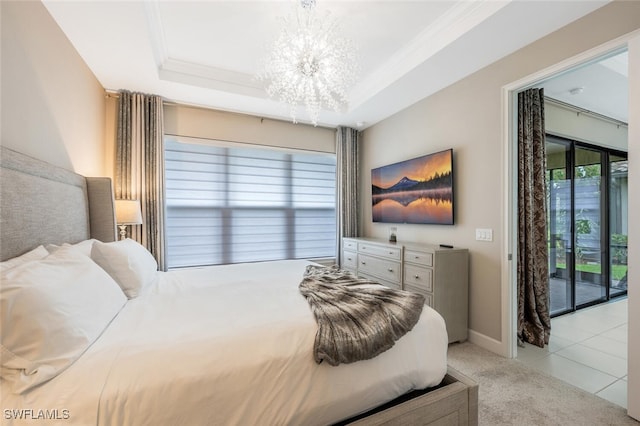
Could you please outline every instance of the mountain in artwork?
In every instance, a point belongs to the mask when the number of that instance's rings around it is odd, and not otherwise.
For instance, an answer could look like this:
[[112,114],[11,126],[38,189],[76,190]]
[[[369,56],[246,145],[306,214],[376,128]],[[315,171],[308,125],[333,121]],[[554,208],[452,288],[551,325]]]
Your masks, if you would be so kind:
[[427,181],[416,181],[405,176],[388,188],[382,188],[372,184],[372,195],[377,195],[408,191],[433,189],[445,187],[452,187],[452,177],[450,172],[439,174],[436,173],[433,178],[432,178]]

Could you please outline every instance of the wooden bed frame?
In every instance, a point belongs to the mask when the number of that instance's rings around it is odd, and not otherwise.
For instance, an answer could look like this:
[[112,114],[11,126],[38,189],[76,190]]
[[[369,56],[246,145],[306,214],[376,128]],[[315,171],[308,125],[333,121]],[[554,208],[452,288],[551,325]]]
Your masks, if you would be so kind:
[[[107,242],[116,240],[116,229],[112,186],[110,178],[88,178],[0,146],[0,198],[2,202],[0,210],[0,261],[17,256],[42,244],[74,243],[89,238],[94,238]],[[456,370],[450,368],[440,386],[424,390],[411,392],[373,410],[340,423],[344,425],[478,425],[478,384]]]
[[335,426],[349,425],[354,426],[403,425],[419,426],[430,425],[434,426],[455,425],[471,425],[476,426],[478,422],[478,384],[453,368],[449,367],[446,375],[441,384],[433,388],[415,391],[397,398],[382,406],[358,416],[339,423]]

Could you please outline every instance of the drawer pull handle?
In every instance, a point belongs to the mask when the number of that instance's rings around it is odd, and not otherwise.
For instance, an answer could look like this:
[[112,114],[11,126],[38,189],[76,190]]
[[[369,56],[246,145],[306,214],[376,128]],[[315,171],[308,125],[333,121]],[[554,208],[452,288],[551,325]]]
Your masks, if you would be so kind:
[[395,253],[391,251],[390,250],[389,254],[392,255]]
[[349,257],[348,260],[351,261],[353,259]]
[[415,259],[420,259],[420,256],[415,256]]
[[393,269],[392,268],[388,268],[388,269],[389,272],[393,272]]
[[414,277],[415,279],[419,279],[420,278],[419,275],[416,274]]
[[366,262],[362,261],[361,263],[362,265],[366,265]]

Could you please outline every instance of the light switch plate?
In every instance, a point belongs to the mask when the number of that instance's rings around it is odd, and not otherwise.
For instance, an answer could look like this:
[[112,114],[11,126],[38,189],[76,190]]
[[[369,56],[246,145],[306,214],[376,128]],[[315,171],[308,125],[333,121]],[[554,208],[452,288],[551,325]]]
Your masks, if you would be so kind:
[[477,228],[475,232],[476,234],[476,240],[478,241],[482,241],[489,242],[493,241],[493,233],[492,229],[481,228]]

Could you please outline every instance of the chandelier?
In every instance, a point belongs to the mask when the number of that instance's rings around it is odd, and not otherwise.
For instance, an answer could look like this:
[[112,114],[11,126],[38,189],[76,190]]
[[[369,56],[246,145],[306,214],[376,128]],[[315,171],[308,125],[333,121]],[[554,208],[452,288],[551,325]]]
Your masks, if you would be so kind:
[[312,123],[316,127],[321,108],[339,111],[347,106],[347,93],[355,81],[358,68],[355,57],[355,47],[351,40],[340,37],[338,23],[328,12],[323,16],[318,16],[315,5],[315,0],[301,0],[293,13],[283,19],[283,27],[257,77],[266,83],[266,90],[270,97],[277,98],[289,105],[292,121],[296,124],[297,108],[303,104]]

